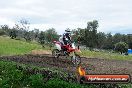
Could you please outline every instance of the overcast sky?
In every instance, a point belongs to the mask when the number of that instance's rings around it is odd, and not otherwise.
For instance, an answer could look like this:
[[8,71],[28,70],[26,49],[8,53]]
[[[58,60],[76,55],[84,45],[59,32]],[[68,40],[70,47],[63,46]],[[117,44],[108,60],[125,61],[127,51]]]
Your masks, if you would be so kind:
[[28,20],[31,24],[31,28],[38,28],[42,30],[45,30],[52,27],[56,29],[59,34],[63,33],[66,28],[74,29],[79,28],[86,28],[87,24],[88,21],[97,20],[99,21],[99,26],[98,31],[104,32],[109,33],[107,32],[116,33],[123,33],[128,34],[126,33],[132,34],[132,0],[1,0],[0,3],[0,25],[7,24],[12,27],[13,25],[21,19],[23,18]]

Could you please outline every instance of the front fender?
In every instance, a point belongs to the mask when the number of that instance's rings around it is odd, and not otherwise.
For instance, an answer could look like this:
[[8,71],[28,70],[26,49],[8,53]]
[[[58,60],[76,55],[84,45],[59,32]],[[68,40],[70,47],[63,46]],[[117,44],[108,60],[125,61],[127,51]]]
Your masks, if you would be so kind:
[[82,53],[81,50],[76,48],[75,51],[75,52],[80,53]]

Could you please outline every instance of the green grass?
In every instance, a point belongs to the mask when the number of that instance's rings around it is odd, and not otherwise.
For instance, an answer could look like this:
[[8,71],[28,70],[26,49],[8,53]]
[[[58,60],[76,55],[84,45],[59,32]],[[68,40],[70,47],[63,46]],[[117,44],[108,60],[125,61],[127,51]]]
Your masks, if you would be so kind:
[[107,59],[111,59],[124,60],[132,60],[132,55],[123,55],[116,53],[100,52],[98,52],[86,50],[82,50],[82,54],[81,52],[80,55],[83,56],[91,58],[96,58]]
[[[4,37],[0,36],[0,56],[7,55],[21,55],[30,53],[32,50],[36,50],[43,49],[48,50],[49,48],[46,44],[44,49],[43,47],[42,49],[42,46],[36,42],[28,42],[20,40],[11,39],[8,37]],[[102,52],[98,52],[86,50],[82,50],[82,53],[79,55],[88,57],[92,58],[96,58],[111,59],[126,60],[132,60],[132,55],[127,55],[129,56],[122,55],[115,53]]]
[[25,41],[11,39],[8,37],[4,37],[0,36],[0,55],[20,55],[30,53],[32,50],[37,49],[42,49],[42,46],[38,44],[33,42],[29,42],[29,43]]

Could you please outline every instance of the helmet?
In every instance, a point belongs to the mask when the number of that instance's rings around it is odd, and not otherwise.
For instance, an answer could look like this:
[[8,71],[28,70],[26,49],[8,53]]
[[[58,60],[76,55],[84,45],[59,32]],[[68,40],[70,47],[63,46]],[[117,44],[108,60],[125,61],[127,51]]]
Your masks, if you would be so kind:
[[71,33],[70,29],[69,28],[64,31],[67,33]]

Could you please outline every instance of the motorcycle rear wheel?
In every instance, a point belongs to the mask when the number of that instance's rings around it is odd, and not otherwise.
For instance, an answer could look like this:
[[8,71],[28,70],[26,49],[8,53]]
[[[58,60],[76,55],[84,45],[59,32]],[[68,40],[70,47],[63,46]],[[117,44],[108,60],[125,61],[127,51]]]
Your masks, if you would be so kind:
[[59,58],[60,54],[60,51],[57,49],[53,49],[52,54],[53,57],[58,58]]

